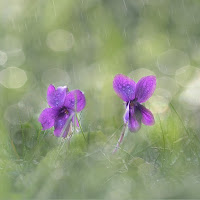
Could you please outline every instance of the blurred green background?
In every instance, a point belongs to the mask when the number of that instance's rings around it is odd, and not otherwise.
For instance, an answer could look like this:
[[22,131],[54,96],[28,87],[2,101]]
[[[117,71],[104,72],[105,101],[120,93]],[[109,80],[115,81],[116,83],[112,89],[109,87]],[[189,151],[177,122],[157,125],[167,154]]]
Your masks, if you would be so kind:
[[[200,95],[200,11],[200,2],[195,0],[78,0],[0,0],[0,113],[1,117],[0,126],[0,199],[46,199],[50,198],[59,199],[96,199],[167,198],[200,198],[200,125],[199,121]],[[154,74],[157,78],[157,87],[155,93],[145,105],[153,111],[157,123],[152,127],[143,126],[137,134],[128,132],[119,150],[114,156],[112,152],[121,133],[123,123],[124,105],[114,92],[112,86],[113,77],[118,73],[122,73],[137,81],[142,77]],[[87,101],[86,107],[79,116],[86,140],[80,132],[74,134],[70,142],[61,138],[56,138],[53,134],[53,129],[41,132],[41,124],[37,121],[40,113],[47,106],[46,99],[46,91],[49,84],[60,86],[67,85],[70,90],[77,89],[84,91]]]

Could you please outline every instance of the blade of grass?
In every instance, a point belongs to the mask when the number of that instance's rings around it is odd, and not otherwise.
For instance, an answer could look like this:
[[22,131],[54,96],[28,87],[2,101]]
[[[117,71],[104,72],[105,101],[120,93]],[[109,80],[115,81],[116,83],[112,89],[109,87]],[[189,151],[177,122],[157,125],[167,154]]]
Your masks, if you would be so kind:
[[181,123],[184,129],[188,136],[190,136],[189,132],[185,126],[180,116],[172,104],[171,102],[170,105],[173,110],[177,116]]
[[[188,136],[188,138],[191,137],[191,136],[188,130],[185,126],[180,116],[172,104],[171,102],[170,105],[173,110],[176,114],[180,121],[184,129]],[[192,145],[191,150],[194,151],[192,152],[196,154],[199,161],[200,163],[200,158],[198,153],[196,149],[195,150],[193,146]],[[194,137],[195,137],[194,133],[193,136]]]
[[78,117],[76,113],[76,115],[79,125],[80,129],[85,141],[87,142],[86,138],[84,134],[83,130]]

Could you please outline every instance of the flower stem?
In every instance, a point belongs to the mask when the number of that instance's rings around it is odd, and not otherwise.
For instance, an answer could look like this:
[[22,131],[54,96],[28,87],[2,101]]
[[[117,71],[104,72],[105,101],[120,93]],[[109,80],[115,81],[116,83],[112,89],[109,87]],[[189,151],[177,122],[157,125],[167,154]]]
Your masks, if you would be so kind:
[[113,151],[113,154],[116,153],[119,147],[123,140],[125,133],[127,125],[127,124],[128,123],[124,124],[121,134],[121,135],[115,148]]

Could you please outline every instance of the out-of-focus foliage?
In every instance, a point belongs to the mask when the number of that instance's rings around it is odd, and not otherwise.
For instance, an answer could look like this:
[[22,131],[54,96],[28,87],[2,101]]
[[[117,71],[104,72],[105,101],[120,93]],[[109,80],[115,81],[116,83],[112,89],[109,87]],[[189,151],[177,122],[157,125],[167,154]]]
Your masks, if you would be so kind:
[[[0,0],[0,113],[1,117],[0,126],[0,199],[10,199],[85,198],[127,199],[136,198],[199,198],[200,174],[200,137],[199,133],[200,83],[200,28],[200,2],[196,0],[177,0],[171,1],[165,0],[47,0]],[[124,105],[114,92],[112,86],[113,76],[118,73],[123,73],[137,81],[143,76],[154,74],[157,78],[157,88],[154,94],[146,106],[152,110],[155,116],[156,122],[155,126],[149,127],[142,126],[141,130],[135,134],[128,132],[118,152],[114,156],[112,153],[122,129],[124,109]],[[86,109],[79,115],[86,141],[80,131],[74,134],[70,142],[53,136],[53,129],[41,132],[41,126],[37,120],[40,113],[47,105],[46,100],[46,90],[50,83],[60,87],[66,85],[71,89],[79,89],[84,91],[87,101]]]

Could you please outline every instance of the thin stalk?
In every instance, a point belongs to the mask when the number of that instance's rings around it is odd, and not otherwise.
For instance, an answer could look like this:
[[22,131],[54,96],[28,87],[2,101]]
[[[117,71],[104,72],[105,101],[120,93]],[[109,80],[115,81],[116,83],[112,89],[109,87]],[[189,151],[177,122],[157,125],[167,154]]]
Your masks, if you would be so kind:
[[74,115],[70,115],[70,116],[66,122],[64,127],[61,132],[61,137],[62,137],[67,128],[68,125],[70,125],[71,120],[73,116]]
[[125,126],[123,127],[121,135],[115,148],[113,151],[113,154],[116,153],[119,147],[123,140],[127,126],[127,123],[123,125]]
[[[160,116],[158,115],[159,122],[162,134],[163,142],[164,155],[163,153],[164,157],[164,159],[162,160],[164,164],[165,156],[166,144],[164,131],[161,123]],[[158,158],[160,155],[159,155],[155,161],[156,162]]]
[[171,106],[173,110],[176,114],[180,121],[188,136],[190,136],[190,134],[184,124],[180,116],[177,112],[176,110],[172,104],[171,102],[170,105]]
[[[61,132],[61,138],[66,130],[67,126],[69,126],[71,122],[71,120],[73,116],[74,115],[70,115],[70,116],[66,122],[64,127],[63,128]],[[61,141],[63,140],[61,140],[59,147],[57,151],[57,154],[55,156],[55,161],[56,161],[64,145],[66,140]],[[67,134],[66,137],[68,136]]]
[[86,138],[83,131],[78,117],[76,113],[76,116],[78,120],[79,126],[81,130],[81,132],[84,138],[85,142],[87,142]]
[[[182,125],[185,130],[185,131],[187,134],[189,138],[190,134],[188,130],[185,126],[180,116],[177,112],[171,102],[170,105],[176,114],[180,121]],[[193,146],[191,149],[196,152],[193,152],[196,154],[199,161],[200,162],[199,154],[198,154],[196,149],[194,150]]]
[[25,141],[25,137],[22,123],[21,124],[21,120],[20,119],[20,124],[22,137],[23,147],[23,159],[25,157],[26,151]]

